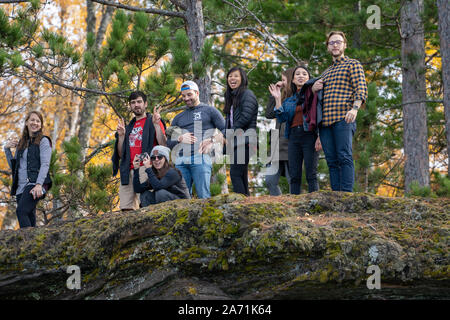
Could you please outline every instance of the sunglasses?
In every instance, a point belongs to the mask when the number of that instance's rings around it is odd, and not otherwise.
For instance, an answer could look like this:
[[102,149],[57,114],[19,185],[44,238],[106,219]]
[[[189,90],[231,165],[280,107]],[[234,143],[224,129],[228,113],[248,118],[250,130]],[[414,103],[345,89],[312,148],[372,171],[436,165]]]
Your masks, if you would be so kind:
[[151,156],[150,159],[152,161],[157,160],[155,159],[161,160],[165,157],[161,155],[156,155],[158,156]]

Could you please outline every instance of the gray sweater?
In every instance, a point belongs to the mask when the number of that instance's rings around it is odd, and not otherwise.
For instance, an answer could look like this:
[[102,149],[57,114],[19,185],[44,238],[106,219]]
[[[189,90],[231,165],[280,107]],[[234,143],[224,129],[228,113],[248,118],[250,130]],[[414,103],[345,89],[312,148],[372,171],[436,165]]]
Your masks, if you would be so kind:
[[[27,185],[31,185],[38,184],[43,185],[45,179],[49,170],[52,150],[49,140],[46,138],[42,138],[40,142],[40,159],[41,163],[38,177],[36,183],[31,183],[28,181],[27,168],[27,162],[28,148],[24,150],[22,157],[18,160],[20,161],[20,165],[18,175],[18,188],[15,195],[21,194]],[[11,169],[11,159],[13,159],[12,153],[10,149],[5,147],[4,149],[7,161]],[[16,152],[17,155],[17,149]]]
[[[225,121],[221,113],[215,108],[205,104],[201,103],[197,106],[188,108],[176,116],[173,120],[171,124],[172,127],[177,127],[183,129],[182,134],[189,132],[194,133],[194,136],[198,139],[196,143],[191,145],[191,155],[195,154],[194,150],[198,150],[200,142],[212,136],[214,129],[218,129],[225,137]],[[167,146],[172,149],[178,144],[177,135],[169,138],[167,142]],[[199,129],[201,124],[201,130]]]

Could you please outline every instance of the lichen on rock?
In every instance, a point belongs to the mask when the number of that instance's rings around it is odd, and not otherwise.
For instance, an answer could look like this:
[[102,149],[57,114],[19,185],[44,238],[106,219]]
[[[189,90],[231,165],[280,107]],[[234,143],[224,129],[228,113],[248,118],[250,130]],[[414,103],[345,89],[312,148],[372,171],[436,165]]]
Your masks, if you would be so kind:
[[[449,298],[449,223],[450,201],[446,199],[414,199],[381,197],[365,193],[346,193],[322,191],[305,195],[249,198],[236,194],[222,195],[206,200],[178,200],[143,208],[134,212],[114,212],[91,218],[82,218],[37,228],[13,231],[8,230],[0,232],[0,299],[125,299],[253,299],[390,298]],[[382,289],[375,292],[366,287],[367,267],[374,264],[380,267]],[[82,283],[80,290],[70,290],[65,286],[68,275],[66,271],[68,265],[80,266]]]

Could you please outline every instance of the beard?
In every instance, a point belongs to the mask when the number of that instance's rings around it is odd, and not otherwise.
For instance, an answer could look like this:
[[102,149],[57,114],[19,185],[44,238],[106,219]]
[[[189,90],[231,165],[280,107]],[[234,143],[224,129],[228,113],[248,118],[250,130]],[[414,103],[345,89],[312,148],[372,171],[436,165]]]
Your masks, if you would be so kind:
[[343,55],[344,54],[344,50],[336,49],[338,50],[331,50],[330,52],[333,57],[339,57]]
[[133,109],[132,111],[135,116],[140,116],[144,114],[145,112],[145,108],[141,108],[137,109]]

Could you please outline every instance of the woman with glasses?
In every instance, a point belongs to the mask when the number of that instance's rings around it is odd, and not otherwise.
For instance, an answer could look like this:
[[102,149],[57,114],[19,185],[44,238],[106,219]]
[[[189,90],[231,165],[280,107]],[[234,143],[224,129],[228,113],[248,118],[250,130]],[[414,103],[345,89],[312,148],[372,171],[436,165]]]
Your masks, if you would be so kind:
[[[150,155],[146,154],[136,155],[133,161],[134,170],[133,185],[135,193],[140,193],[140,206],[142,207],[167,201],[179,199],[190,199],[189,191],[180,171],[173,166],[169,161],[170,157],[170,149],[164,146],[157,145],[153,148]],[[142,163],[148,178],[144,183],[140,183],[139,174],[139,168]]]

